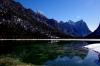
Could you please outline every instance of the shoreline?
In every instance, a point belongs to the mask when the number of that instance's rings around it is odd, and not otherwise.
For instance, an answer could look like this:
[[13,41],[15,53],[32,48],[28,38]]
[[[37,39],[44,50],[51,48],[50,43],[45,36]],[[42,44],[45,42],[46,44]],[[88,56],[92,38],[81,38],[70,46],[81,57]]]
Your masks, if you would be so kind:
[[0,39],[0,41],[10,41],[8,40],[13,41],[100,41],[100,39]]

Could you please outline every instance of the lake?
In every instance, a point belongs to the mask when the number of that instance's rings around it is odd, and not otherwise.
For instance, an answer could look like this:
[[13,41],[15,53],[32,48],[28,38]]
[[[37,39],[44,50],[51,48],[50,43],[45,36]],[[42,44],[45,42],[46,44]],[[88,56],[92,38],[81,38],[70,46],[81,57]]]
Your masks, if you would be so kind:
[[[75,41],[0,41],[0,66],[9,66],[12,64],[16,63],[15,66],[16,66],[17,62],[23,64],[21,63],[28,64],[32,64],[34,66],[100,66],[100,64],[99,57],[100,57],[99,53],[91,49],[88,49],[83,46],[87,46],[92,44],[96,44],[95,42],[91,42]],[[17,60],[17,61],[14,60],[18,59]],[[99,45],[99,42],[98,43]],[[9,64],[10,62],[10,65]]]

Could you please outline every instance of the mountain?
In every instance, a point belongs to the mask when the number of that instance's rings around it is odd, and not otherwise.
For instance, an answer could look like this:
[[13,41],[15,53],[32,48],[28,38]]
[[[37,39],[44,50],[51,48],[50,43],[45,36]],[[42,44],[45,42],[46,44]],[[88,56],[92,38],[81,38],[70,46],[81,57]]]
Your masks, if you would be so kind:
[[28,38],[72,38],[72,37],[64,33],[59,31],[59,30],[46,22],[51,21],[49,22],[53,21],[49,19],[40,13],[38,12],[34,12],[33,10],[24,8],[23,5],[20,4],[20,3],[13,0],[0,0],[0,38],[8,38],[12,39],[13,37],[13,39],[20,38],[25,38],[23,39]]
[[84,36],[82,37],[89,35],[91,32],[86,23],[82,20],[78,21],[77,21],[74,26],[76,30],[78,35],[80,36]]
[[84,38],[99,38],[100,40],[100,23],[98,27],[94,32],[93,32]]
[[20,3],[13,0],[0,0],[0,38],[69,38],[78,37],[82,37],[86,36],[91,33],[91,32],[87,26],[87,24],[82,20],[75,22],[74,22],[70,20],[67,22],[62,22],[64,21],[58,22],[58,21],[54,19],[50,19],[45,16],[39,12],[38,11],[36,12],[30,9],[27,9],[20,4]]
[[70,35],[76,37],[82,37],[86,36],[91,33],[91,32],[88,27],[86,23],[82,20],[75,22],[74,22],[71,20],[70,20],[67,22],[60,21],[60,22],[57,21],[53,19],[49,19],[47,22],[47,23],[56,29],[57,29],[61,32],[66,33],[64,34]]

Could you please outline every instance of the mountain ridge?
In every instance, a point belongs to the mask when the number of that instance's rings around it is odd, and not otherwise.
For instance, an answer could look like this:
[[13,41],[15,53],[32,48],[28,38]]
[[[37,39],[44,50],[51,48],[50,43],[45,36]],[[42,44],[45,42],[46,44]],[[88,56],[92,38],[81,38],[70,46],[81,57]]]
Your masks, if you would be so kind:
[[[1,15],[0,19],[1,25],[0,23],[1,27],[0,25],[1,32],[0,30],[1,33],[0,38],[55,38],[60,37],[58,38],[67,37],[67,38],[70,37],[72,36],[69,36],[61,32],[60,32],[46,23],[44,20],[48,18],[44,18],[44,16],[38,13],[34,12],[30,9],[27,9],[23,7],[20,3],[16,2],[13,0],[1,0],[0,3],[1,1],[0,6],[1,4],[0,9],[0,15]],[[12,29],[12,31],[9,30]]]
[[86,38],[90,38],[88,39],[92,38],[91,39],[95,38],[93,39],[97,38],[95,39],[100,39],[100,23],[99,25],[95,31],[85,37]]
[[[13,0],[1,0],[0,3],[0,16],[1,14],[0,21],[0,27],[1,31],[0,31],[1,33],[0,38],[66,38],[81,37],[86,36],[84,35],[86,31],[86,35],[87,35],[91,32],[84,21],[78,22],[80,23],[76,22],[72,22],[71,24],[71,20],[68,22],[62,22],[62,24],[56,20],[54,19],[50,19],[45,16],[42,14],[38,12],[36,12],[30,9],[27,9],[20,4],[20,3]],[[83,28],[80,25],[79,23],[83,24],[80,22],[84,22],[85,24],[84,23],[85,27],[83,31]],[[76,23],[80,28],[81,27],[79,31],[78,30],[79,28],[78,29],[76,25],[75,27]],[[82,32],[84,33],[79,33],[81,32],[84,31]]]

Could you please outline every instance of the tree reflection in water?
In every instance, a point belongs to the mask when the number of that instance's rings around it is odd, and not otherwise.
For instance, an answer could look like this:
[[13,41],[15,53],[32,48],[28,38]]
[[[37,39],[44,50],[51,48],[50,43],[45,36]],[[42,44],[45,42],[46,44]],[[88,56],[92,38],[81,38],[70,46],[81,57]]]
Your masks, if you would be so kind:
[[[75,62],[75,64],[77,63],[81,63],[84,61],[82,60],[87,61],[83,63],[85,63],[88,61],[83,59],[87,59],[86,58],[89,53],[88,50],[83,49],[82,46],[84,46],[88,44],[89,43],[83,42],[63,42],[51,43],[48,41],[8,41],[6,42],[1,42],[0,49],[4,50],[6,51],[0,51],[1,55],[9,56],[10,57],[15,58],[19,58],[22,62],[35,64],[36,65],[40,65],[47,64],[45,65],[50,66],[49,64],[50,64],[54,63],[59,65],[60,66],[60,64],[65,64],[65,66],[69,64],[69,66],[71,66],[70,63],[73,65]],[[54,65],[50,65],[52,66]],[[6,49],[8,50],[5,50]]]

